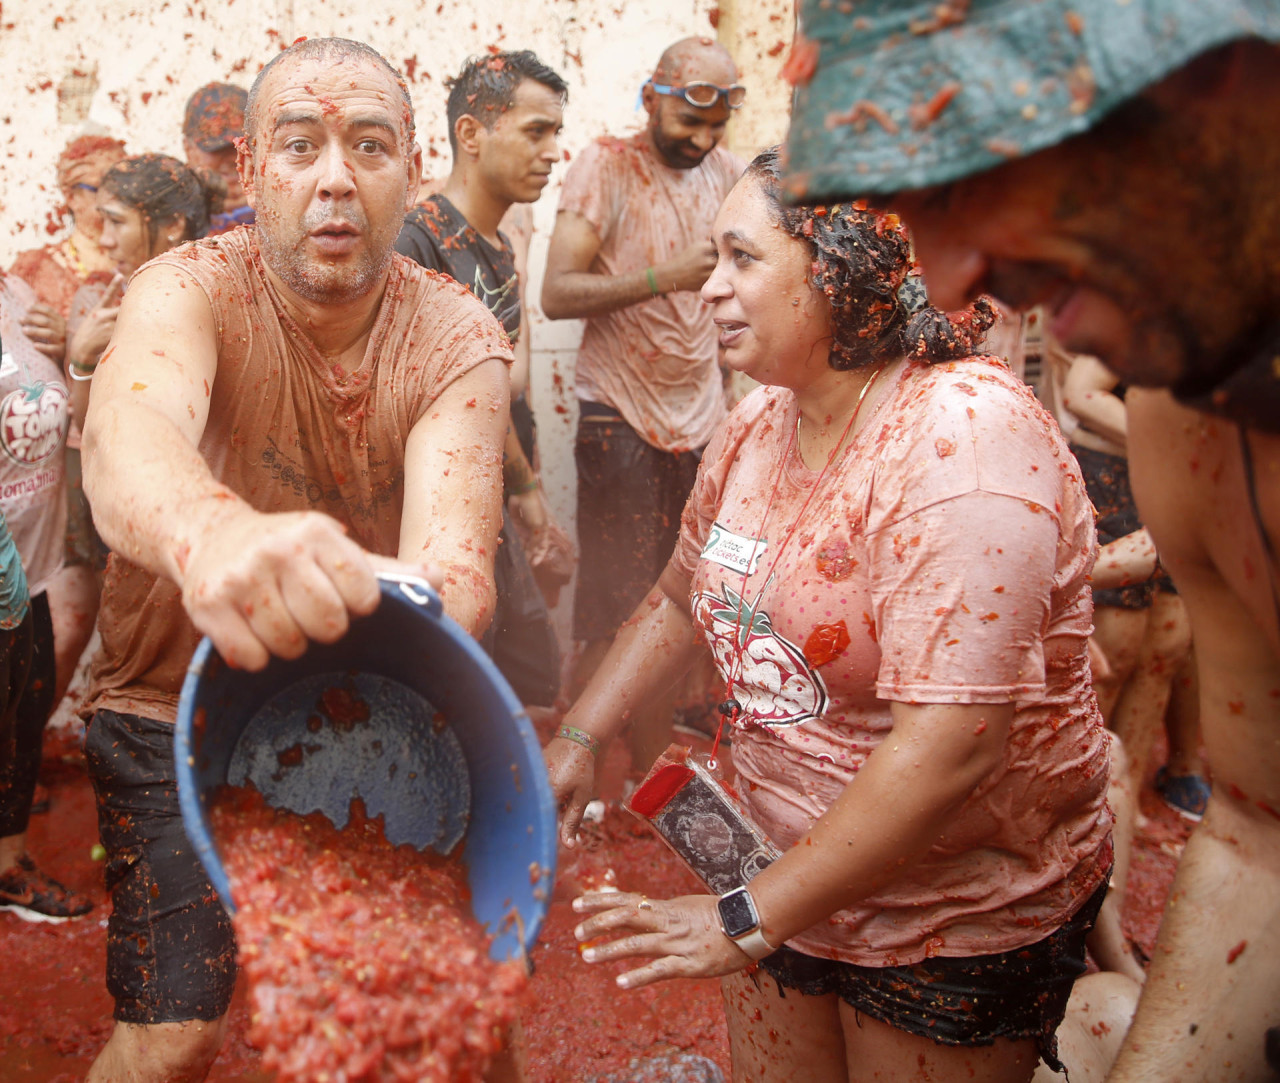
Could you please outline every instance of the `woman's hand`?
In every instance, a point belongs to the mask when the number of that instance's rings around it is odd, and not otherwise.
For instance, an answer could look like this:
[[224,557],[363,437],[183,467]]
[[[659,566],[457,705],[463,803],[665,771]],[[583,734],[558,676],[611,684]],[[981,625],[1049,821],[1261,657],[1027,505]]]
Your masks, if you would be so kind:
[[88,312],[76,330],[68,349],[68,362],[82,373],[95,368],[108,345],[115,329],[121,295],[125,280],[123,276],[117,274],[112,280],[105,294],[97,306]]
[[617,984],[624,988],[636,988],[666,979],[716,977],[743,970],[753,961],[723,933],[715,895],[692,895],[669,900],[650,900],[645,896],[631,893],[601,892],[584,894],[574,901],[574,911],[592,915],[574,929],[578,942],[589,942],[615,934],[624,934],[603,944],[593,944],[582,952],[585,962],[595,963],[640,956],[654,957],[651,962],[617,976]]
[[58,311],[47,304],[35,303],[29,308],[21,321],[21,328],[38,351],[56,363],[61,365],[66,349],[66,321]]
[[590,751],[578,743],[556,736],[544,749],[544,758],[554,797],[561,814],[560,836],[565,846],[572,849],[576,846],[578,829],[586,806],[593,794],[595,761]]

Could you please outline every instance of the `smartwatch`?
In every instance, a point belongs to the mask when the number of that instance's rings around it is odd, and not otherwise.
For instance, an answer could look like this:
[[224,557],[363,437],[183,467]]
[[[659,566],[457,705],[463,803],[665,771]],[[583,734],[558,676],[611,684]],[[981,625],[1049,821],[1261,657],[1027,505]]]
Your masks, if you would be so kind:
[[746,886],[741,886],[724,894],[718,899],[717,906],[723,933],[753,960],[758,961],[776,950],[765,938],[760,928],[760,921],[752,896]]

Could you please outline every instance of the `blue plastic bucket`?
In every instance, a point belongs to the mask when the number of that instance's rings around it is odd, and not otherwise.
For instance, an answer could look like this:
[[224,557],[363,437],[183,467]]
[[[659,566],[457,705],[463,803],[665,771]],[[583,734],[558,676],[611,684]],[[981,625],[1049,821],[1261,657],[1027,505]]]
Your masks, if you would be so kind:
[[321,810],[338,828],[346,825],[351,798],[361,797],[370,816],[384,815],[388,840],[446,853],[461,838],[474,915],[494,938],[490,955],[499,961],[518,956],[533,946],[550,901],[556,857],[556,811],[536,734],[520,703],[489,657],[443,610],[438,596],[422,581],[383,575],[381,604],[371,616],[354,619],[346,636],[334,645],[312,644],[300,659],[274,659],[257,674],[230,668],[206,637],[194,653],[182,690],[175,735],[178,793],[185,831],[228,911],[235,911],[228,880],[209,829],[207,801],[217,786],[253,782],[271,805],[303,814]]

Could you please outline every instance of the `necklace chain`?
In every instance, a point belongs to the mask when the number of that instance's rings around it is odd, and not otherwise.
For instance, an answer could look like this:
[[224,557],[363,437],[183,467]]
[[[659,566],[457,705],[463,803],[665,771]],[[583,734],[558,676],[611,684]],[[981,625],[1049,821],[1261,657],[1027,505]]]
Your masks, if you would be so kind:
[[74,235],[68,237],[66,242],[68,254],[80,279],[83,280],[89,275],[89,270],[81,258],[74,241]]
[[875,369],[862,387],[850,417],[795,518],[792,522],[772,560],[763,582],[750,606],[744,606],[748,581],[780,484],[783,471],[793,448],[800,454],[797,446],[802,415],[797,407],[797,420],[779,464],[765,509],[744,570],[736,617],[731,661],[736,663],[726,675],[727,699],[720,709],[721,716],[710,757],[715,760],[725,723],[735,721],[741,714],[741,705],[734,696],[735,685],[740,683],[745,666],[742,627],[744,607],[749,624],[753,623],[763,597],[772,581],[774,571],[814,497],[821,488],[828,471],[853,428],[871,388],[889,363],[883,362]]

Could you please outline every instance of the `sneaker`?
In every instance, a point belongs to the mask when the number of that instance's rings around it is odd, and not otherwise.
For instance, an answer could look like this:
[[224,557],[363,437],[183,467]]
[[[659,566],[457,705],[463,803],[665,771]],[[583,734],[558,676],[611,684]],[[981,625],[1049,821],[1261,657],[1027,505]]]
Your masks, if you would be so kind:
[[38,870],[29,855],[23,854],[18,859],[16,865],[0,876],[0,910],[8,910],[25,921],[59,923],[82,915],[93,909],[93,902],[86,897],[69,889]]
[[1155,781],[1155,788],[1167,805],[1192,822],[1199,822],[1205,811],[1211,792],[1211,787],[1205,779],[1197,775],[1171,776],[1166,768],[1162,767],[1158,770]]

